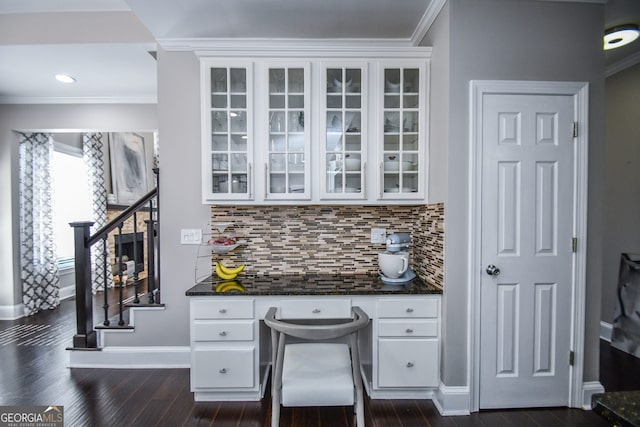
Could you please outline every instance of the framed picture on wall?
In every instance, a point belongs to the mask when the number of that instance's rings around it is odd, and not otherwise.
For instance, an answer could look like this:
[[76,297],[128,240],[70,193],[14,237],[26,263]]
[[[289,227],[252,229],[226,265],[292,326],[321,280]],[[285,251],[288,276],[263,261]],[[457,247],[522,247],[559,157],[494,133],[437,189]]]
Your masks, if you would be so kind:
[[112,189],[116,197],[117,204],[126,205],[130,205],[139,199],[148,192],[148,183],[146,159],[145,144],[144,137],[138,134],[129,132],[121,133],[110,133],[110,138],[109,145],[111,165]]

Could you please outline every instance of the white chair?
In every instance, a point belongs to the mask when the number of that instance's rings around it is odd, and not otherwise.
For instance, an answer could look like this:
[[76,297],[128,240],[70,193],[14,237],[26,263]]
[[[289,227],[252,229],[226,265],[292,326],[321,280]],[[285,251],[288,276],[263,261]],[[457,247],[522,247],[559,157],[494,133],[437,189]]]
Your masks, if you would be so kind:
[[[265,324],[271,328],[273,373],[272,382],[272,427],[279,427],[280,405],[287,407],[306,406],[354,406],[356,426],[364,427],[364,405],[357,337],[358,331],[369,323],[369,316],[359,307],[352,307],[352,320],[346,323],[322,324],[303,324],[275,319],[277,308],[271,306],[265,317]],[[337,342],[326,342],[343,336],[349,336],[349,344]],[[300,339],[295,343],[285,343],[288,336]]]

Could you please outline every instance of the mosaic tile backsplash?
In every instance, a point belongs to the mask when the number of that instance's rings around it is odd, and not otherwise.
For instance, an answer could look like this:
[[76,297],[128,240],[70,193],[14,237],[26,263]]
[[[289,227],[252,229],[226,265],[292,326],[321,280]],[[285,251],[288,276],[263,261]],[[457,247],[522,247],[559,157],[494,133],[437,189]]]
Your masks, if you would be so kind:
[[[444,283],[444,205],[440,203],[420,206],[326,206],[322,205],[300,206],[212,206],[211,211],[211,222],[231,222],[235,225],[226,229],[222,237],[237,236],[247,243],[220,257],[225,263],[234,266],[245,262],[247,274],[273,275],[314,273],[323,274],[377,274],[377,254],[385,250],[385,244],[370,244],[370,228],[386,228],[388,234],[395,232],[410,232],[413,240],[411,251],[412,269],[426,282],[442,288]],[[217,237],[221,234],[212,226],[212,236]],[[219,258],[215,253],[212,258],[213,263]]]

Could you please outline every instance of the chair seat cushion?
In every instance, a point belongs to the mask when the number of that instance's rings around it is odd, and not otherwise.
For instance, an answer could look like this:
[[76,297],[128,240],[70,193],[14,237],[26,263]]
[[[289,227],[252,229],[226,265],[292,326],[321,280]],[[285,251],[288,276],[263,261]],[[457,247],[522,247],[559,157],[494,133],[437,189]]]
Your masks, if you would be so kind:
[[301,344],[286,344],[284,351],[284,355],[282,379],[282,406],[341,406],[354,405],[354,387],[349,346],[345,344],[327,343],[303,343]]

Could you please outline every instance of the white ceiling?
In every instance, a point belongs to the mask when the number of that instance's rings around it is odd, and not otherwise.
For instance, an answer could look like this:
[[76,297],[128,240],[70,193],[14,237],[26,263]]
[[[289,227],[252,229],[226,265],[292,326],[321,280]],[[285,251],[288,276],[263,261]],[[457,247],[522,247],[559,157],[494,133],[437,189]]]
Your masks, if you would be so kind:
[[[105,12],[133,17],[133,23],[149,34],[149,38],[86,43],[86,37],[78,30],[78,40],[59,42],[48,39],[44,28],[45,40],[23,44],[4,34],[0,24],[0,103],[131,102],[156,103],[156,62],[149,52],[155,50],[154,39],[164,44],[186,39],[288,38],[299,39],[383,39],[409,45],[419,42],[443,0],[145,0],[0,0],[0,22],[10,22],[14,18],[37,16],[42,13],[57,13],[52,16],[69,18],[72,28],[81,27],[80,19],[92,12]],[[607,0],[605,28],[627,22],[640,23],[640,0]],[[640,40],[633,45],[605,53],[607,65],[631,60],[640,62]],[[54,80],[53,76],[61,72],[69,73],[78,80],[74,85],[64,85]]]
[[[155,45],[141,44],[120,44],[12,45],[0,45],[0,103],[112,103],[119,102],[156,103],[156,60],[147,52],[155,49]],[[69,74],[78,80],[73,84],[64,84],[55,80],[55,75],[60,73]]]

